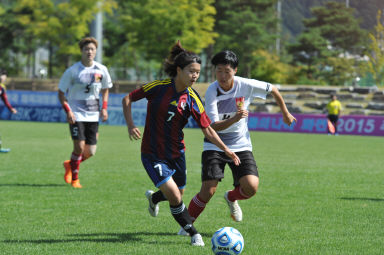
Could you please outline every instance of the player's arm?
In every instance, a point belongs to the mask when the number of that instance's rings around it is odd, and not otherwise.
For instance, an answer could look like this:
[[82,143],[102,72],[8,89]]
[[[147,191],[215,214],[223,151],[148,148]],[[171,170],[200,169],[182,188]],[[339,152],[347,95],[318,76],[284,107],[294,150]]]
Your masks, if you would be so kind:
[[287,108],[284,100],[277,88],[274,85],[272,88],[272,92],[271,92],[283,115],[283,120],[287,125],[291,125],[292,123],[297,121],[295,117],[292,116],[289,112]]
[[58,97],[61,104],[67,115],[67,119],[68,123],[73,124],[74,124],[76,120],[74,115],[71,109],[65,96],[64,92],[59,89],[58,93]]
[[212,121],[211,126],[215,131],[219,131],[227,129],[229,127],[237,122],[243,118],[246,118],[248,115],[248,111],[244,109],[238,109],[238,110],[235,115],[227,119],[221,120],[220,121],[217,106],[217,99],[215,95],[216,91],[212,92],[212,89],[208,89],[206,95],[206,102],[205,100],[206,105],[205,108],[209,117]]
[[105,122],[108,118],[108,113],[107,108],[108,106],[109,90],[108,88],[104,88],[106,89],[101,89],[102,99],[102,108],[100,114],[102,118],[102,121]]
[[210,126],[201,129],[206,138],[214,144],[219,148],[224,151],[226,155],[232,159],[235,165],[239,165],[240,164],[240,160],[236,154],[230,150],[229,149],[220,138],[217,134],[215,130]]
[[11,104],[9,103],[5,89],[4,89],[2,94],[1,95],[3,101],[7,108],[14,114],[18,113],[17,112],[17,110],[11,106]]
[[238,109],[235,115],[229,118],[224,120],[220,120],[215,122],[211,124],[211,126],[215,131],[219,131],[224,130],[228,128],[232,125],[239,121],[243,118],[247,118],[248,116],[248,111],[245,109]]
[[132,116],[132,109],[131,111],[132,105],[132,101],[131,94],[129,94],[125,96],[122,101],[123,111],[126,122],[126,124],[128,128],[129,137],[132,141],[132,136],[133,138],[133,139],[137,140],[141,138],[141,133],[139,129],[135,126]]

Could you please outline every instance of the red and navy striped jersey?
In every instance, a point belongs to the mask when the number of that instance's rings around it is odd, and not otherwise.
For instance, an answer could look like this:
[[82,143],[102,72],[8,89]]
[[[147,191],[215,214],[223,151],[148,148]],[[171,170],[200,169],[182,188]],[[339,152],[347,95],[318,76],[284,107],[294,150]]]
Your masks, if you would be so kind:
[[204,107],[197,92],[190,87],[179,93],[176,91],[175,84],[173,79],[166,79],[164,80],[156,80],[147,84],[137,89],[130,93],[130,97],[132,101],[136,101],[145,97],[148,101],[146,120],[141,150],[141,153],[152,154],[161,159],[170,159],[179,157],[185,151],[183,128],[188,123],[188,119],[191,115],[201,128],[207,128],[210,124],[210,120],[206,114]]
[[12,107],[8,100],[8,98],[6,92],[5,86],[4,84],[0,84],[0,96],[4,103],[6,107],[10,110],[12,109]]

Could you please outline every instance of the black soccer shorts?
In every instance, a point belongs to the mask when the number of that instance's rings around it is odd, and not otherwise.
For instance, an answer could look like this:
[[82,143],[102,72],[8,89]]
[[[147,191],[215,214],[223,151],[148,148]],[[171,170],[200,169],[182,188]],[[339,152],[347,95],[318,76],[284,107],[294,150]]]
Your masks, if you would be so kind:
[[86,145],[96,145],[97,143],[97,136],[99,124],[99,122],[75,122],[75,124],[71,124],[69,125],[71,136],[73,140],[85,140]]
[[241,163],[238,167],[233,163],[231,159],[227,157],[225,153],[219,151],[210,150],[202,152],[202,181],[213,180],[217,180],[221,181],[224,177],[224,168],[227,163],[231,169],[234,183],[232,184],[238,187],[240,178],[246,175],[252,175],[259,176],[258,172],[258,168],[252,152],[248,151],[235,152],[240,159]]

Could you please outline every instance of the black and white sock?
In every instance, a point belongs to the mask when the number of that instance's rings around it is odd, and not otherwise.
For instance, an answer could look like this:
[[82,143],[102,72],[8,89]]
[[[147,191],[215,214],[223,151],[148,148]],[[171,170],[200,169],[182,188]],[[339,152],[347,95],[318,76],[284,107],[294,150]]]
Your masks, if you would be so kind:
[[152,201],[155,205],[156,204],[162,201],[166,201],[167,199],[159,189],[158,191],[152,194]]
[[175,219],[184,230],[189,233],[190,236],[192,236],[198,233],[198,232],[193,225],[192,220],[184,203],[182,200],[180,204],[176,206],[171,206],[170,204],[170,209],[172,214]]

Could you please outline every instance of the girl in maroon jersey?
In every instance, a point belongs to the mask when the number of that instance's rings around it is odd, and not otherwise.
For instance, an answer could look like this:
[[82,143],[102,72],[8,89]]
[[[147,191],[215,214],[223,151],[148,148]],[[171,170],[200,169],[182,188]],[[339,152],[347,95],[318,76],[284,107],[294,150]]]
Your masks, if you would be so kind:
[[[7,77],[7,72],[4,70],[3,69],[0,73],[0,96],[3,101],[5,105],[13,115],[17,113],[17,110],[11,106],[11,105],[8,100],[6,92],[5,84]],[[9,152],[11,150],[8,148],[2,148],[2,144],[1,137],[0,138],[0,152],[3,153]]]
[[235,164],[239,164],[239,159],[220,139],[217,134],[210,126],[210,121],[206,114],[198,94],[191,86],[196,83],[200,73],[201,59],[194,53],[183,49],[179,41],[173,47],[168,58],[165,62],[164,69],[171,79],[153,81],[133,91],[123,99],[123,109],[128,129],[130,139],[141,139],[141,131],[135,126],[132,116],[131,103],[144,98],[148,100],[146,121],[141,149],[141,157],[143,165],[152,181],[159,191],[155,192],[148,190],[145,195],[149,201],[149,211],[152,216],[157,216],[159,208],[158,203],[168,199],[172,215],[179,224],[191,237],[191,246],[205,246],[202,238],[193,225],[187,209],[182,201],[182,197],[186,183],[186,177],[185,148],[182,130],[187,123],[190,116],[197,122],[206,138],[219,147],[233,160]]

